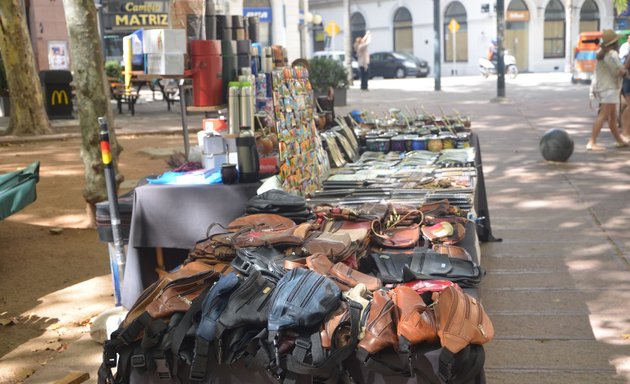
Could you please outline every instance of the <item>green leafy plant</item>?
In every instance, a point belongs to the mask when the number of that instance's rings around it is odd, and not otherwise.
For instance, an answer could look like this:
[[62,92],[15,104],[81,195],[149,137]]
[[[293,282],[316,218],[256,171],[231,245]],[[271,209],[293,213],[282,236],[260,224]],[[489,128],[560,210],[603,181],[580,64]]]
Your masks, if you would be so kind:
[[120,79],[122,78],[122,68],[119,62],[111,60],[112,61],[107,61],[105,64],[105,70],[107,77],[111,78]]
[[338,88],[348,88],[347,78],[348,79],[347,73],[343,65],[339,61],[327,58],[319,57],[309,60],[309,79],[314,90],[321,92],[326,92],[329,87]]

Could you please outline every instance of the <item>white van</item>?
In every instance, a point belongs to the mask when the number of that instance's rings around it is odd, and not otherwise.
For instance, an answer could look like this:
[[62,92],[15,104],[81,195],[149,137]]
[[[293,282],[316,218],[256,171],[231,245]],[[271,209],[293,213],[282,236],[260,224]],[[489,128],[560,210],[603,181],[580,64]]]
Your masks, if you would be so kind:
[[[327,51],[318,51],[314,52],[313,57],[322,57],[331,59],[336,60],[345,65],[345,52],[340,50],[329,50]],[[357,61],[353,59],[351,63],[352,71],[354,80],[359,78],[359,66]]]

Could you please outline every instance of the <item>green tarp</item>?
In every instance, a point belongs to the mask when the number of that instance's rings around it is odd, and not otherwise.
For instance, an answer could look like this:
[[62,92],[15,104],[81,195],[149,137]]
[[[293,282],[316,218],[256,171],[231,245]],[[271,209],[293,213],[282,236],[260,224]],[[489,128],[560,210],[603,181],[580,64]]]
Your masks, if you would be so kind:
[[21,170],[5,174],[0,174],[0,220],[2,220],[10,215],[19,211],[36,200],[36,184],[39,180],[39,168],[40,164],[38,160],[27,167]]

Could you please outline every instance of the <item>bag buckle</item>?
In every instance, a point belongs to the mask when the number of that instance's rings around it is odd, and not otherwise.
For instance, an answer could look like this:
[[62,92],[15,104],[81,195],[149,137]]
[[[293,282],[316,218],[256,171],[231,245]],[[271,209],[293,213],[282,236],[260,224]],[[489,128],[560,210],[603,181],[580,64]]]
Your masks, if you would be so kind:
[[144,355],[142,354],[138,354],[136,355],[132,355],[131,358],[131,366],[135,368],[139,368],[146,367],[146,359]]

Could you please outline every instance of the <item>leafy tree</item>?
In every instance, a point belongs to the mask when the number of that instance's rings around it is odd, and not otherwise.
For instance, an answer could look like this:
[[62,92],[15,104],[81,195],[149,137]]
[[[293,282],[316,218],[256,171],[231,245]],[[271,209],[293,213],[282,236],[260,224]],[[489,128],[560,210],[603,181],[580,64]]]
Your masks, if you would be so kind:
[[113,126],[113,119],[109,99],[109,93],[98,29],[96,8],[93,0],[64,0],[64,8],[70,45],[71,61],[82,139],[81,155],[85,168],[85,187],[83,191],[83,196],[87,203],[88,217],[91,221],[90,226],[95,227],[95,203],[107,200],[107,195],[104,172],[99,145],[99,128],[97,118],[104,115],[108,120],[110,129],[109,133],[112,155],[112,161],[116,168],[117,181],[117,187],[123,179],[122,175],[117,171],[117,159],[122,148],[118,143]]

